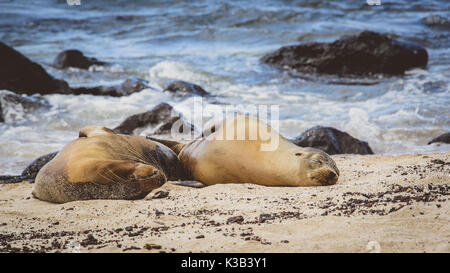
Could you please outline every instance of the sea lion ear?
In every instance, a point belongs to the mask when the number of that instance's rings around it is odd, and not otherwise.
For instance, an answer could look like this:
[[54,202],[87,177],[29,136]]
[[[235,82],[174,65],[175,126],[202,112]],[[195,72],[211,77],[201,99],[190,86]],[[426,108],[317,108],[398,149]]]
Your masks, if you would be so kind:
[[79,131],[79,138],[86,137],[91,137],[95,136],[104,135],[116,134],[114,131],[108,128],[99,126],[95,126],[89,125],[91,126],[86,126]]

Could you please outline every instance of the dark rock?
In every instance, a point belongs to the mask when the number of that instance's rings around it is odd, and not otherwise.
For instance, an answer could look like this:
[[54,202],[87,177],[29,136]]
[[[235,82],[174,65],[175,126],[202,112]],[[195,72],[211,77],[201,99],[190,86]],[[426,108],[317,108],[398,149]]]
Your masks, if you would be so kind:
[[147,81],[135,77],[131,77],[126,79],[121,85],[107,86],[82,87],[71,88],[71,93],[76,95],[83,94],[87,94],[101,96],[110,96],[117,97],[126,96],[131,94],[142,90],[149,87]]
[[57,68],[62,69],[69,67],[81,68],[82,69],[87,69],[92,65],[104,65],[107,63],[100,61],[99,61],[95,58],[86,57],[81,51],[73,49],[69,50],[66,50],[58,54],[53,63],[53,66]]
[[266,222],[268,220],[272,220],[276,218],[273,215],[269,214],[260,214],[259,218],[259,222],[262,223]]
[[450,144],[450,132],[446,132],[448,133],[445,133],[439,136],[434,138],[430,141],[429,140],[428,145],[432,144],[433,143],[439,142],[440,143],[445,143]]
[[391,38],[386,35],[370,31],[365,31],[355,36],[344,37],[331,43],[308,43],[299,45],[283,47],[272,53],[267,54],[261,58],[261,62],[283,68],[288,68],[307,73],[332,74],[342,76],[369,76],[374,74],[401,75],[407,70],[416,67],[423,67],[427,65],[428,59],[428,54],[425,49],[417,46],[400,42]]
[[133,229],[133,227],[131,226],[129,226],[125,228],[126,231],[131,232]]
[[121,84],[121,88],[125,93],[130,94],[137,92],[138,92],[144,89],[149,88],[148,81],[132,76],[128,78]]
[[242,224],[242,223],[244,220],[243,216],[233,216],[235,217],[231,217],[227,219],[227,224],[235,223]]
[[156,209],[155,210],[155,215],[158,216],[165,215],[165,213]]
[[186,131],[182,131],[186,129],[190,132],[194,130],[194,126],[184,121],[182,115],[174,110],[172,106],[166,103],[161,103],[156,106],[149,111],[142,113],[130,116],[118,126],[113,130],[116,132],[122,134],[133,134],[136,129],[143,130],[149,127],[154,128],[154,131],[150,134],[154,135],[169,134],[173,125],[179,121],[180,126],[178,132],[182,133]]
[[31,94],[38,93],[42,94],[61,93],[69,93],[69,85],[63,80],[59,80],[54,78],[46,72],[42,66],[30,60],[19,52],[3,43],[0,41],[0,89],[5,89],[13,91],[20,94]]
[[41,168],[55,157],[58,153],[59,152],[54,152],[39,157],[32,161],[24,170],[21,175],[21,176],[27,178],[25,179],[34,182],[35,179],[38,173]]
[[0,184],[6,184],[19,183],[25,180],[21,175],[14,176],[12,175],[0,175]]
[[161,103],[156,106],[149,111],[131,116],[126,119],[118,126],[113,130],[116,132],[122,134],[132,134],[135,129],[145,127],[149,125],[155,126],[168,119],[173,116],[173,107],[166,103]]
[[[56,79],[50,75],[38,64],[31,61],[20,53],[12,48],[0,42],[0,57],[2,61],[0,64],[0,89],[5,89],[13,91],[20,94],[32,94],[36,93],[45,94],[59,93],[66,94],[84,94],[114,96],[116,97],[128,95],[149,87],[147,81],[133,77],[126,79],[122,84],[114,86],[77,87],[71,88],[65,81]],[[60,53],[55,61],[55,67],[62,68],[69,66],[86,68],[93,64],[105,64],[104,62],[100,62],[93,58],[87,58],[80,52],[76,50],[70,50]]]
[[30,96],[22,96],[6,90],[2,90],[0,93],[0,122],[4,122],[10,120],[14,120],[17,118],[17,114],[23,113],[26,114],[39,108],[45,106],[49,106],[49,103],[42,97],[38,95]]
[[329,127],[316,126],[307,130],[302,134],[298,137],[291,141],[295,144],[302,147],[311,147],[319,149],[331,155],[336,154],[374,154],[367,142],[358,140],[347,133],[338,130],[334,128]]
[[421,22],[430,27],[435,27],[450,28],[450,20],[446,18],[439,15],[433,14],[435,15],[430,15],[426,17],[422,18]]
[[[169,118],[168,120],[164,122],[153,131],[151,135],[165,135],[170,134],[173,126],[178,126],[178,130],[175,131],[180,134],[187,133],[183,130],[188,130],[188,133],[195,131],[195,127],[191,124],[184,120],[181,114],[179,114],[179,116]],[[175,123],[179,122],[179,124]]]
[[162,247],[161,245],[150,243],[148,243],[144,245],[144,248],[148,250],[157,249],[161,249]]
[[86,94],[98,96],[108,96],[119,97],[125,95],[121,92],[122,91],[116,87],[118,86],[95,86],[91,87],[81,87],[71,88],[71,93],[77,95]]
[[79,244],[84,247],[91,245],[96,245],[100,243],[92,234],[90,234]]
[[135,250],[140,250],[141,248],[134,246],[129,247],[122,250],[124,251]]
[[167,198],[169,195],[169,193],[170,192],[161,190],[157,192],[153,195],[152,199],[160,199]]
[[25,180],[29,182],[34,182],[35,179],[39,171],[44,165],[55,157],[58,152],[53,152],[55,153],[50,153],[39,157],[32,161],[24,170],[21,175],[8,176],[10,175],[2,176],[0,174],[0,184],[20,183],[21,182]]
[[206,96],[211,95],[200,86],[192,83],[191,83],[183,81],[174,81],[166,87],[165,91],[171,92],[177,96],[186,96],[193,95]]

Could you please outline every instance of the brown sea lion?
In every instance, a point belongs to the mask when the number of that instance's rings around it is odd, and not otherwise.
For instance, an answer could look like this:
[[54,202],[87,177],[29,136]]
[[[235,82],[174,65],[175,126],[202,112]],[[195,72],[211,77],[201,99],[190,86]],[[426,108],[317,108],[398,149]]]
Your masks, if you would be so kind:
[[168,179],[175,180],[183,178],[183,167],[176,154],[163,145],[139,136],[128,136],[118,135],[108,128],[95,126],[86,126],[79,133],[79,138],[69,143],[48,163],[37,174],[32,194],[36,198],[47,201],[58,203],[63,203],[78,200],[103,199],[137,199],[145,197],[150,191],[164,184]]
[[161,142],[177,153],[191,179],[197,180],[209,185],[228,183],[251,183],[269,186],[310,186],[331,185],[337,182],[339,175],[339,170],[331,157],[318,149],[299,147],[280,135],[266,124],[253,117],[245,116],[234,116],[217,123],[208,134],[187,144],[180,143],[173,141],[152,139]]

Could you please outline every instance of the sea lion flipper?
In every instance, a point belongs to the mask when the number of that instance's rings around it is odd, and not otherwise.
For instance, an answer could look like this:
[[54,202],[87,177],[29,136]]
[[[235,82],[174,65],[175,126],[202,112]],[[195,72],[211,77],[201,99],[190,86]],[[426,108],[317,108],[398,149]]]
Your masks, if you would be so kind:
[[151,140],[162,144],[166,146],[170,149],[175,152],[175,154],[179,155],[180,151],[187,145],[179,142],[162,139],[152,138],[154,137],[147,136],[146,138]]
[[79,137],[89,137],[102,135],[117,134],[112,130],[110,129],[105,127],[89,125],[90,126],[86,126],[79,131]]
[[180,181],[171,181],[170,184],[187,187],[198,188],[202,188],[207,186],[207,185],[203,183],[198,181],[188,180],[182,180]]

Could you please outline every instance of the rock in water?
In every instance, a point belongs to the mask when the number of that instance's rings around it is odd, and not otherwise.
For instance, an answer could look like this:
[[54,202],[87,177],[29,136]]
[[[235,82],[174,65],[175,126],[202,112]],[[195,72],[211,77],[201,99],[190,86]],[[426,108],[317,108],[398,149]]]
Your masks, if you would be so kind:
[[69,49],[71,50],[66,50],[58,54],[53,63],[54,67],[61,69],[72,67],[83,69],[88,69],[92,65],[104,65],[107,63],[97,60],[96,58],[86,57],[81,51],[74,49]]
[[122,134],[140,134],[136,131],[143,131],[148,128],[153,128],[151,135],[157,135],[170,134],[172,126],[177,122],[180,121],[180,127],[178,131],[180,133],[184,133],[180,131],[186,129],[190,132],[194,130],[194,126],[185,121],[184,120],[182,115],[174,110],[172,106],[166,103],[161,103],[156,106],[149,111],[130,116],[126,119],[118,126],[113,130],[116,132]]
[[0,176],[0,184],[6,184],[19,183],[23,181],[24,181],[23,177],[19,175],[19,176],[1,175]]
[[165,91],[171,92],[177,96],[186,96],[193,95],[204,96],[208,96],[209,94],[208,92],[204,90],[201,86],[191,83],[183,81],[174,81],[166,87]]
[[121,89],[124,93],[129,94],[135,93],[147,88],[150,88],[148,81],[132,76],[130,77],[128,77],[121,85]]
[[446,29],[450,28],[450,20],[446,18],[439,15],[433,14],[435,15],[430,15],[426,17],[422,18],[421,22],[430,27],[435,27],[448,28]]
[[54,152],[39,157],[32,161],[24,170],[21,175],[23,177],[27,180],[34,181],[34,178],[35,180],[37,174],[41,168],[55,157],[58,153],[59,152]]
[[37,174],[42,167],[50,161],[56,156],[58,152],[53,152],[55,153],[50,153],[39,157],[32,161],[24,170],[21,175],[8,175],[4,176],[0,175],[0,184],[4,184],[19,183],[25,181],[25,180],[29,182],[34,182],[35,178],[36,178]]
[[31,94],[38,93],[42,94],[61,93],[69,93],[70,91],[68,84],[63,80],[59,80],[54,78],[50,75],[38,64],[30,60],[19,52],[3,43],[0,41],[0,89],[6,89],[21,94]]
[[[0,64],[0,89],[7,89],[19,94],[32,94],[36,93],[45,94],[59,93],[66,94],[89,94],[94,95],[123,96],[136,92],[149,87],[146,81],[133,77],[126,79],[121,85],[111,86],[77,87],[72,89],[65,81],[56,79],[50,75],[38,64],[29,60],[19,52],[1,42],[0,43],[0,57],[2,61]],[[61,68],[70,66],[86,68],[93,64],[105,64],[104,62],[100,62],[93,58],[86,57],[80,52],[76,50],[70,50],[60,53],[55,61],[55,66]]]
[[299,146],[304,147],[311,147],[319,149],[331,155],[336,154],[374,154],[367,142],[358,140],[347,133],[343,132],[331,127],[326,127],[316,126],[307,130],[302,134],[298,137],[292,140],[293,143]]
[[439,142],[440,143],[445,143],[450,144],[450,132],[446,132],[448,133],[445,133],[439,136],[434,138],[429,142],[428,143],[429,146],[430,144]]
[[128,77],[123,83],[119,85],[107,86],[81,87],[71,88],[71,93],[78,95],[81,94],[87,94],[101,96],[108,96],[119,97],[129,95],[147,88],[150,88],[147,81],[134,77]]
[[308,43],[299,45],[283,47],[272,53],[267,54],[261,58],[262,62],[268,64],[277,66],[283,68],[288,68],[307,73],[332,74],[343,76],[368,76],[376,74],[397,75],[403,74],[406,70],[417,67],[426,67],[428,60],[428,56],[427,52],[424,48],[409,44],[399,42],[385,35],[370,31],[365,31],[355,36],[344,37],[332,43]]

